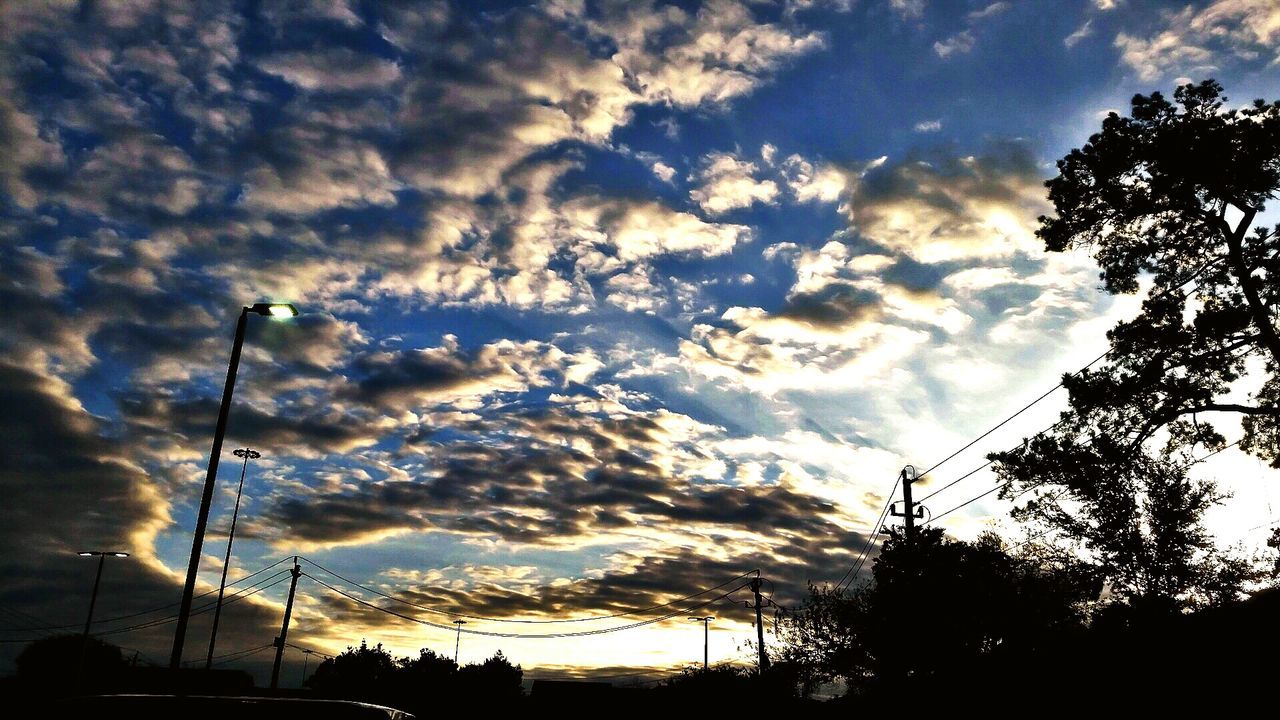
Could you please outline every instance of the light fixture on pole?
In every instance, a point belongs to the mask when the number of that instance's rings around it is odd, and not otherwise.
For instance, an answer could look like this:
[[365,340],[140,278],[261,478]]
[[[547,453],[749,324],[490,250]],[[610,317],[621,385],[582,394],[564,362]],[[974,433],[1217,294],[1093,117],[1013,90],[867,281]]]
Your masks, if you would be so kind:
[[466,620],[458,619],[453,621],[457,629],[457,633],[455,643],[455,654],[454,661],[456,667],[458,663],[460,643],[461,626],[467,624]]
[[301,651],[304,655],[304,663],[300,687],[305,686],[310,655],[315,651],[308,649],[302,649]]
[[249,313],[278,318],[294,317],[299,313],[293,305],[282,303],[258,303],[242,308],[237,324],[206,477],[196,523],[188,569],[179,610],[169,668],[176,670],[180,669],[186,630],[189,619],[204,538],[212,497],[216,482],[218,464],[225,432]]
[[228,572],[243,487],[247,469],[247,464],[250,459],[257,459],[261,457],[260,453],[249,448],[239,448],[234,451],[234,455],[243,459],[242,469],[233,512],[219,588],[212,624],[211,634],[206,662],[206,669],[211,669],[213,664],[214,651]]
[[81,557],[98,557],[99,561],[92,590],[90,603],[82,638],[80,658],[77,669],[77,685],[83,670],[88,642],[89,634],[106,557],[128,558],[130,553],[118,551],[87,550],[76,553]]
[[704,660],[703,669],[706,673],[709,668],[709,623],[715,619],[713,616],[706,616],[702,617],[689,617],[690,621],[702,622],[704,625]]

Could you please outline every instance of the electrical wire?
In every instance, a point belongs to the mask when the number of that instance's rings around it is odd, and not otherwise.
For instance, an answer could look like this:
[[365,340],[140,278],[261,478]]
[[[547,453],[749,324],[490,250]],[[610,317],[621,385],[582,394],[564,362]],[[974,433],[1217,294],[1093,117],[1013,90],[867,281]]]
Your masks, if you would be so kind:
[[268,644],[261,646],[246,650],[228,654],[223,656],[215,656],[215,660],[219,657],[226,658],[222,660],[212,663],[213,666],[219,666],[255,655],[275,646],[272,644]]
[[[999,484],[930,519],[929,523],[936,521],[978,500],[983,498],[1000,489],[1010,484],[1011,480]],[[1214,450],[1200,457],[1190,461],[1190,465],[1195,465],[1205,461],[1214,456],[1226,450],[1239,444],[1239,439],[1222,447]],[[976,469],[970,473],[975,472],[984,468],[990,464],[990,460],[986,465]]]
[[[105,624],[150,614],[178,606],[181,602],[175,602],[166,605],[124,615],[92,620],[94,625]],[[269,565],[262,568],[255,572],[228,583],[226,587],[233,587],[279,565],[293,556],[286,556]],[[54,630],[70,629],[80,627],[79,623],[62,625],[47,625],[36,628],[30,628],[31,631]],[[217,593],[216,588],[194,596],[193,600],[205,597]]]
[[306,558],[299,559],[348,584],[387,599],[424,611],[454,617],[502,623],[544,624],[587,622],[641,614],[673,605],[696,598],[719,589],[739,579],[751,574],[759,574],[758,570],[747,571],[714,587],[702,590],[696,593],[652,606],[605,615],[576,618],[534,620],[501,618],[461,613],[415,603],[374,589],[344,577]]
[[[931,472],[957,456],[1011,421],[1059,389],[1063,387],[1064,381],[1059,381],[1056,385],[983,433],[968,443],[917,476],[917,480],[926,476]],[[1147,301],[1158,299],[1169,293],[1175,292],[1194,280],[1205,270],[1220,259],[1215,259],[1205,264],[1177,285],[1148,298]],[[1084,366],[1069,375],[1074,377],[1084,372],[1111,353],[1112,349],[1107,350]],[[946,488],[941,488],[928,496],[929,497]]]
[[900,473],[886,499],[885,504],[877,520],[870,533],[859,557],[836,585],[837,589],[842,590],[853,582],[864,564],[876,537],[882,532],[882,526],[902,477]]
[[[239,591],[225,597],[222,604],[225,607],[239,601],[252,596],[281,583],[289,577],[289,570],[283,570],[253,585],[243,588]],[[175,614],[166,617],[151,620],[130,626],[94,632],[94,636],[103,636],[127,633],[159,626],[176,621],[179,615]],[[218,604],[214,601],[191,611],[190,616],[202,614],[210,611]],[[0,644],[22,643],[31,642],[39,638],[0,640]],[[261,586],[261,582],[269,583]]]

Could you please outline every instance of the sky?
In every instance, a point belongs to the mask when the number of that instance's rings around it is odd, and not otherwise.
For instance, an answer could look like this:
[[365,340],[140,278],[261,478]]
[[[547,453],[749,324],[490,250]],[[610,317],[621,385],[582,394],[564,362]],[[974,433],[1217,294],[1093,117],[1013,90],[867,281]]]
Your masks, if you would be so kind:
[[[857,559],[902,465],[932,466],[1105,351],[1105,331],[1140,302],[1100,291],[1096,264],[1084,253],[1048,254],[1033,236],[1056,161],[1135,95],[1216,77],[1234,104],[1280,95],[1280,7],[1269,0],[1183,2],[850,0],[484,3],[263,0],[259,2],[49,2],[0,3],[0,444],[0,671],[8,671],[23,639],[82,625],[95,568],[77,549],[127,550],[133,557],[107,562],[97,612],[104,637],[153,662],[166,662],[198,507],[237,314],[245,303],[295,302],[296,320],[250,316],[197,591],[217,587],[241,464],[232,449],[252,446],[229,575],[232,581],[295,555],[304,557],[289,641],[330,655],[365,639],[399,654],[454,651],[453,618],[469,614],[468,633],[543,634],[614,628],[664,611],[606,618],[714,588],[664,623],[571,639],[462,635],[460,661],[477,662],[500,649],[531,676],[682,667],[701,660],[702,627],[685,616],[711,613],[711,662],[749,660],[748,590],[704,606],[757,569],[776,602],[794,605],[811,583],[838,581]],[[265,677],[287,590],[287,560],[235,587],[270,586],[228,607],[216,645],[225,663]],[[1208,518],[1220,543],[1257,546],[1276,486],[1260,462],[1229,449],[1203,468],[1234,495]],[[920,498],[1053,422],[1066,399],[1052,395],[918,482]],[[1028,533],[1006,519],[1008,505],[991,494],[938,520],[960,538],[995,528],[1015,542]],[[925,503],[937,516],[993,487],[991,471],[980,470]],[[205,657],[209,613],[192,618],[185,658]],[[316,582],[441,626],[437,628],[374,611]],[[284,685],[301,680],[302,652],[288,648]]]

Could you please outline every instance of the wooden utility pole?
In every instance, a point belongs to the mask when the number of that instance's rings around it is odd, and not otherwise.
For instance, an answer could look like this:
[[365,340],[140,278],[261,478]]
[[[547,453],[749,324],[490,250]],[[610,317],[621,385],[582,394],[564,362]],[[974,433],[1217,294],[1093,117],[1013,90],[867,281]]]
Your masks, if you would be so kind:
[[891,515],[904,518],[906,539],[910,541],[914,539],[915,529],[915,519],[924,517],[923,509],[914,505],[912,498],[912,484],[916,479],[916,469],[911,465],[906,465],[901,472],[900,478],[903,489],[903,500],[904,508],[902,513],[898,512],[895,508],[891,508]]
[[762,674],[769,669],[769,660],[766,652],[762,619],[762,610],[766,603],[773,605],[772,601],[763,601],[760,593],[762,578],[756,577],[750,582],[750,587],[754,595],[754,606],[749,606],[755,610],[755,623],[757,631],[759,672]]
[[460,638],[462,627],[460,626],[467,624],[466,620],[457,619],[452,622],[456,627],[455,653],[454,660],[455,666],[458,666],[460,643]]
[[295,556],[293,567],[290,572],[292,576],[290,588],[283,619],[280,636],[275,638],[276,654],[270,683],[270,687],[273,691],[278,688],[278,684],[283,652],[285,648],[297,583],[301,572],[297,556]]

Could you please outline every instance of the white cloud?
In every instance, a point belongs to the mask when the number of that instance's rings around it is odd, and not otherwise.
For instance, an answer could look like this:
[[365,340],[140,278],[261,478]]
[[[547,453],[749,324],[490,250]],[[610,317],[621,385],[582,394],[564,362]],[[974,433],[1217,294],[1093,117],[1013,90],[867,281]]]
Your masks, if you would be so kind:
[[921,133],[934,132],[941,130],[943,124],[939,118],[934,120],[928,120],[917,122],[914,126],[914,130]]
[[925,0],[890,0],[890,5],[898,14],[904,18],[918,18],[922,16],[925,8]]
[[794,153],[783,161],[781,168],[788,187],[798,202],[833,202],[839,199],[849,183],[844,173],[834,166],[823,163],[815,164]]
[[970,22],[973,22],[998,15],[1008,10],[1012,7],[1011,3],[1003,0],[991,3],[983,8],[968,13],[966,17]]
[[336,91],[347,91],[374,88],[382,88],[398,80],[402,74],[396,63],[344,48],[331,48],[323,51],[282,53],[259,60],[258,67],[264,72],[281,77],[291,83],[307,90]]
[[565,230],[582,245],[598,245],[609,249],[624,262],[642,260],[665,254],[688,254],[712,256],[728,253],[736,244],[751,240],[751,229],[744,225],[709,223],[691,214],[677,211],[655,202],[602,198],[580,198],[569,202],[562,209],[562,216],[569,222]]
[[934,43],[933,48],[938,57],[946,59],[956,54],[964,54],[970,52],[974,47],[976,40],[971,31],[965,30],[953,36]]
[[994,156],[939,159],[938,164],[917,160],[881,167],[867,174],[855,188],[850,203],[850,215],[855,230],[873,241],[927,263],[974,257],[1008,257],[1017,250],[1036,251],[1040,246],[1034,237],[1035,217],[1048,209],[1040,171],[1033,157],[1021,150],[1001,151]]
[[1280,60],[1280,5],[1270,0],[1217,0],[1200,9],[1190,6],[1176,13],[1165,13],[1162,18],[1163,28],[1148,37],[1120,32],[1113,43],[1121,53],[1121,62],[1134,71],[1142,81],[1151,81],[1179,73],[1210,69],[1228,57],[1248,62],[1258,60],[1274,63]]
[[697,182],[698,186],[690,192],[690,196],[706,212],[712,215],[719,215],[731,210],[749,207],[755,203],[774,204],[779,193],[777,185],[773,180],[758,180],[753,175],[759,170],[754,163],[742,159],[731,153],[711,153],[703,159],[701,167],[691,179]]
[[1064,39],[1064,45],[1068,48],[1072,48],[1081,41],[1093,34],[1092,23],[1092,18],[1086,20],[1083,24]]

